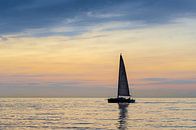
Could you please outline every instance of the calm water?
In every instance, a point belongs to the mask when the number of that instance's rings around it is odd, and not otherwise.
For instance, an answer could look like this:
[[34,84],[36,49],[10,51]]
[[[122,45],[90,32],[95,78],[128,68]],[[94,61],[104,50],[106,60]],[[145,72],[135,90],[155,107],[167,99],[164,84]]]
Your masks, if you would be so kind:
[[43,129],[50,130],[80,129],[147,129],[196,129],[196,98],[190,99],[163,99],[155,99],[151,98],[145,99],[141,98],[136,100],[137,103],[128,105],[124,104],[119,105],[117,104],[108,104],[106,99],[100,98],[0,98],[0,130],[39,130]]

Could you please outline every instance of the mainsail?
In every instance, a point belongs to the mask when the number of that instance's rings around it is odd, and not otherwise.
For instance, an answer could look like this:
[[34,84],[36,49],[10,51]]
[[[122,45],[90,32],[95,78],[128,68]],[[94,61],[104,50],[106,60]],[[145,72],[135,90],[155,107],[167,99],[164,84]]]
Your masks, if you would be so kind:
[[129,92],[129,88],[126,72],[124,62],[122,56],[123,55],[120,55],[120,59],[119,72],[118,88],[118,97],[121,96],[130,96]]

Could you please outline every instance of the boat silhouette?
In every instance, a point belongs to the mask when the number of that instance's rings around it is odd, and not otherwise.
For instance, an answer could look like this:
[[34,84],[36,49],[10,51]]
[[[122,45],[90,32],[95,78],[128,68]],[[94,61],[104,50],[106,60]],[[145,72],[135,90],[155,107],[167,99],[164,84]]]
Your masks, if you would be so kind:
[[108,99],[108,103],[135,103],[135,101],[130,94],[129,90],[129,86],[128,82],[127,77],[125,66],[123,59],[122,54],[120,54],[120,58],[119,71],[118,86],[118,89],[117,98],[110,98]]

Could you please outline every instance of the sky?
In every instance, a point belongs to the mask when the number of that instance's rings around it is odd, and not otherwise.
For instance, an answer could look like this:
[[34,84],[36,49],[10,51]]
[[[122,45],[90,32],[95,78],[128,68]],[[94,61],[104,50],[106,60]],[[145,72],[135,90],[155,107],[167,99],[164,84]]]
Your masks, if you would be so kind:
[[125,62],[129,83],[133,97],[196,97],[196,0],[0,0],[0,97],[107,97],[116,96],[117,88],[118,70],[120,53],[122,53]]

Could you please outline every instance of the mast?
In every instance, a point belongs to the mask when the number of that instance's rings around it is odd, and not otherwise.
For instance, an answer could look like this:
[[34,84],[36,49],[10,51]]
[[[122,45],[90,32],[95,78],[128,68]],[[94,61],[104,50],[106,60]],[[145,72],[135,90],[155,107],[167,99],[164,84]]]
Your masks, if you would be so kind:
[[127,76],[124,63],[123,58],[121,53],[120,56],[120,60],[119,67],[119,71],[118,86],[118,96],[117,94],[118,98],[120,96],[130,96],[129,91],[129,87],[128,83]]

